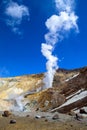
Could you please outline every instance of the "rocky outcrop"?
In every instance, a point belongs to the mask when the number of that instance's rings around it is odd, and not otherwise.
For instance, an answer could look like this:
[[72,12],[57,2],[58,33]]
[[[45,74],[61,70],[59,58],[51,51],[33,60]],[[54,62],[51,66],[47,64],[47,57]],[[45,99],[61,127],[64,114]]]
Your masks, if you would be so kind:
[[[64,80],[66,81],[62,84],[61,83],[61,88],[60,86],[56,86],[60,88],[60,94],[64,95],[66,98],[66,100],[64,104],[63,104],[59,107],[53,110],[56,111],[63,113],[67,113],[71,111],[71,110],[75,110],[76,111],[84,107],[84,106],[87,107],[87,67],[85,67],[85,68],[73,70],[74,71],[66,72],[69,73],[75,72],[77,74],[74,74],[74,77],[73,75],[71,79],[69,76],[68,80]],[[65,73],[65,71],[61,72],[64,73]]]

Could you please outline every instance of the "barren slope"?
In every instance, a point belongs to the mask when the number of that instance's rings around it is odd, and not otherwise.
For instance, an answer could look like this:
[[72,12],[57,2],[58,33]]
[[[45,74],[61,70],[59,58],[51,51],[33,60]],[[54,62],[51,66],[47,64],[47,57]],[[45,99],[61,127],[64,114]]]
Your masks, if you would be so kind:
[[43,84],[42,80],[44,75],[42,74],[32,75],[28,75],[16,77],[8,78],[0,78],[0,102],[1,102],[0,106],[0,110],[8,109],[9,110],[15,110],[16,107],[16,110],[27,111],[25,110],[33,111],[37,110],[44,111],[58,111],[63,113],[67,113],[71,111],[71,110],[75,110],[76,111],[83,108],[83,106],[86,112],[87,110],[87,67],[84,67],[84,68],[72,70],[59,69],[56,73],[54,79],[53,83],[53,87],[45,90],[42,90]]

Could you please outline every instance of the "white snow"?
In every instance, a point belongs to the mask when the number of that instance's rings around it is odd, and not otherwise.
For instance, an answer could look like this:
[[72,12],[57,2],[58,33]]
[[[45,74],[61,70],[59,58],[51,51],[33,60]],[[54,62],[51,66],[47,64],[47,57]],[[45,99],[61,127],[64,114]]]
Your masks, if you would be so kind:
[[84,109],[87,113],[87,107],[82,107],[82,109]]
[[[75,108],[75,109],[72,110],[76,113],[79,113],[79,109]],[[80,109],[84,109],[87,113],[87,107],[81,107]]]
[[68,78],[68,79],[65,80],[65,82],[67,82],[72,79],[78,76],[80,74],[78,73],[74,75],[73,76]]
[[71,95],[65,98],[68,99],[82,92],[83,91],[85,90],[83,89],[82,89],[78,91],[75,93],[74,93]]
[[85,91],[81,92],[81,93],[76,95],[70,99],[65,102],[64,104],[59,107],[60,108],[68,105],[82,99],[86,97],[87,95],[87,91]]
[[[87,107],[83,107],[79,109],[76,109],[72,110],[76,113],[79,113],[80,109],[84,109],[87,113]],[[82,115],[83,117],[87,117],[87,114],[79,114]]]

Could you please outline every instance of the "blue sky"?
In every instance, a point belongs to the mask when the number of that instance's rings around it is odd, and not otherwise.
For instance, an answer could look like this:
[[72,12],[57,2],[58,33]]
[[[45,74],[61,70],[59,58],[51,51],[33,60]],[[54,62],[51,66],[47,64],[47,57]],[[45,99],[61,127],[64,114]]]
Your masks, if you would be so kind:
[[[46,60],[43,56],[41,52],[41,43],[45,41],[44,36],[47,32],[48,31],[45,25],[45,21],[52,15],[56,13],[55,4],[54,5],[54,0],[43,0],[45,1],[37,0],[27,0],[25,3],[25,0],[12,0],[14,1],[8,0],[0,0],[0,77],[6,77],[19,75],[30,74],[45,72],[46,70]],[[85,66],[87,66],[87,16],[86,18],[87,12],[87,1],[84,1],[84,3],[80,0],[76,0],[76,6],[75,11],[77,16],[79,17],[78,22],[78,26],[80,31],[78,34],[73,31],[72,31],[67,34],[65,34],[65,38],[57,44],[56,43],[55,49],[53,53],[54,55],[58,56],[59,59],[58,64],[60,68],[65,68],[70,69],[77,68]],[[18,9],[19,13],[14,11],[14,9],[12,13],[11,7],[8,11],[8,8],[14,4],[14,2],[16,7],[22,7]],[[15,12],[15,14],[11,14],[14,13]]]

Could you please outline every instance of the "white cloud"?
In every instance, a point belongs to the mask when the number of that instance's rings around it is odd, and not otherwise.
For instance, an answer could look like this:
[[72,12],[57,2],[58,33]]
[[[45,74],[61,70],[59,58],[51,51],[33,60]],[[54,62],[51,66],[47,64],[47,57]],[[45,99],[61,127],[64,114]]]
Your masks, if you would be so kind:
[[29,15],[28,8],[26,6],[22,5],[18,5],[17,3],[13,2],[11,2],[7,8],[6,10],[6,14],[11,17],[15,19],[19,19],[21,21],[23,16],[28,16]]
[[18,32],[19,28],[18,30],[18,27],[21,23],[24,18],[27,18],[28,21],[29,17],[29,11],[27,7],[23,5],[18,5],[18,3],[14,2],[11,1],[7,6],[5,12],[6,17],[7,15],[6,24],[11,27],[13,28],[11,29],[15,32]]

